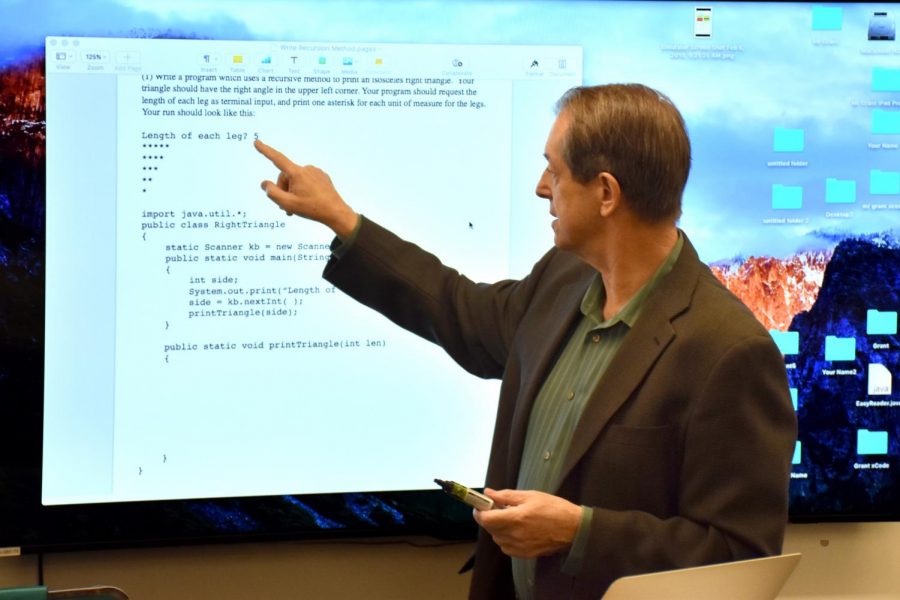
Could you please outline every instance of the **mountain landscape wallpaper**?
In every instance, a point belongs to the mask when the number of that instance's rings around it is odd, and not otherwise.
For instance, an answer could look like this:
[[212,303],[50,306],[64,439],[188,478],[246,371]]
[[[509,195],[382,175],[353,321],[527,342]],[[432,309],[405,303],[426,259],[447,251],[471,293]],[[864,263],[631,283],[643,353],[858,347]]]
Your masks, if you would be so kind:
[[[791,515],[795,521],[899,519],[900,511],[900,410],[895,372],[900,370],[900,340],[895,323],[900,300],[900,223],[893,212],[865,214],[864,224],[813,228],[798,241],[761,225],[756,212],[741,223],[722,224],[719,236],[716,218],[744,218],[744,209],[761,195],[713,169],[704,172],[705,159],[735,151],[729,144],[746,144],[740,150],[772,145],[751,139],[752,125],[739,128],[717,113],[714,125],[692,120],[692,106],[684,110],[692,135],[696,135],[695,170],[685,196],[685,215],[701,213],[702,218],[686,217],[682,225],[721,282],[739,297],[774,336],[789,333],[797,346],[783,348],[800,427],[790,491]],[[0,433],[0,536],[0,545],[75,547],[81,545],[113,545],[126,541],[225,539],[252,537],[354,535],[432,532],[443,537],[470,537],[476,532],[467,508],[435,491],[337,494],[128,503],[72,507],[41,507],[40,493],[43,369],[46,197],[46,97],[44,51],[40,35],[23,36],[0,43]],[[166,37],[254,38],[278,33],[257,34],[239,16],[229,15],[208,21],[147,16],[125,3],[99,2],[100,7],[117,6],[110,23],[72,26],[76,34]],[[736,246],[735,258],[725,259],[731,225],[753,243]],[[895,315],[894,328],[872,327],[873,310]],[[845,145],[832,128],[823,133],[808,125],[837,148]],[[852,339],[852,346],[835,355],[833,343]],[[72,30],[56,25],[46,34],[69,35]],[[874,450],[867,435],[878,435]],[[769,232],[773,251],[765,253]],[[703,245],[717,249],[704,256]]]
[[[867,307],[898,306],[900,287],[900,247],[892,236],[884,235],[841,240],[832,252],[808,253],[785,260],[751,258],[738,264],[711,266],[720,280],[749,306],[766,328],[798,332],[800,351],[795,361],[788,361],[789,384],[798,390],[798,418],[804,456],[801,468],[803,477],[791,481],[791,510],[796,517],[851,514],[889,515],[900,501],[897,479],[900,474],[895,463],[876,463],[882,468],[859,470],[854,464],[870,464],[857,456],[856,429],[889,432],[889,454],[896,454],[900,431],[895,412],[858,405],[867,399],[866,366],[871,363],[895,365],[900,361],[897,334],[867,336]],[[856,341],[856,359],[839,363],[846,376],[825,374],[834,367],[824,357],[826,336],[854,337]]]

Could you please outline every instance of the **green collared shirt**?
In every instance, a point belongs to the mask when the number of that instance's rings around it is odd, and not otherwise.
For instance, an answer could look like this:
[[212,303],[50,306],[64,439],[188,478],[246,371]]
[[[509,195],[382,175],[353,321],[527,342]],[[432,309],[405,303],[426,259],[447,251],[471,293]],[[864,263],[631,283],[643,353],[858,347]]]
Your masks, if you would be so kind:
[[[618,313],[608,320],[603,320],[602,313],[605,300],[605,287],[598,272],[582,299],[581,318],[537,396],[530,417],[517,485],[519,490],[537,490],[554,494],[560,483],[561,468],[575,429],[585,405],[640,314],[646,299],[660,280],[671,271],[683,247],[683,236],[679,233],[678,240],[664,262],[645,285],[634,295]],[[588,507],[582,507],[582,519],[563,566],[565,572],[574,575],[580,573],[588,538],[593,511]],[[512,564],[516,594],[520,600],[531,600],[533,596],[535,559],[513,559]]]

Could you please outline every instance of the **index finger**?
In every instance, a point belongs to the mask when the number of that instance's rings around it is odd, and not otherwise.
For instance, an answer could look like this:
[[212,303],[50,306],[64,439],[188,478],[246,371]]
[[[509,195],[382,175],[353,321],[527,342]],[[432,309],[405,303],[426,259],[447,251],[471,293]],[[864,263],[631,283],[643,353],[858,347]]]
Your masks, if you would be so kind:
[[481,510],[473,510],[473,517],[480,526],[492,532],[502,531],[509,527],[516,522],[517,517],[514,508],[503,508],[505,509]]
[[508,506],[515,506],[521,504],[526,500],[528,495],[525,491],[513,489],[495,490],[487,487],[484,492],[499,505]]
[[277,150],[258,139],[254,141],[254,145],[257,150],[267,158],[281,171],[286,171],[296,165],[289,158]]

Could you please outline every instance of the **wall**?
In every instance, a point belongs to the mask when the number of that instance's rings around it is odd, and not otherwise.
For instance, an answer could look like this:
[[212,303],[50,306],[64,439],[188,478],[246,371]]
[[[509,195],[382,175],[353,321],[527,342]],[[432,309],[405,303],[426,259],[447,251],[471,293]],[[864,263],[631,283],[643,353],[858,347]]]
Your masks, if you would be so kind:
[[[119,586],[134,600],[195,600],[199,598],[226,600],[299,598],[320,600],[357,598],[393,600],[452,599],[465,598],[470,576],[456,574],[473,550],[472,543],[441,545],[430,539],[413,539],[408,543],[396,540],[361,543],[335,542],[243,544],[49,554],[44,556],[44,581],[51,589],[102,584]],[[36,583],[37,557],[29,556],[0,560],[0,586],[27,585]]]
[[[378,600],[464,599],[470,578],[455,572],[472,551],[472,544],[435,545],[435,540],[415,539],[408,543],[398,540],[359,543],[337,542],[249,544],[48,554],[44,558],[45,582],[52,588],[101,584],[118,585],[135,600],[215,598],[219,600],[297,598],[335,599],[360,598]],[[802,561],[780,596],[787,600],[825,599],[832,600],[883,600],[900,598],[900,523],[870,523],[866,524],[790,525],[784,551],[804,553]],[[0,559],[0,586],[33,584],[37,578],[37,557],[29,556]]]

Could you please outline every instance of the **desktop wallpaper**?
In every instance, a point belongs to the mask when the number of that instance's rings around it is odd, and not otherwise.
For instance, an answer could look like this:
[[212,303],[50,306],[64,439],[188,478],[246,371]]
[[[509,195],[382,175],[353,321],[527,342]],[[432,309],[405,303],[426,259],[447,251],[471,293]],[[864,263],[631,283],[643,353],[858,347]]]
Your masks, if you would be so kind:
[[[897,313],[900,302],[900,73],[894,27],[898,4],[714,3],[707,37],[695,20],[695,3],[543,1],[377,2],[85,0],[0,0],[0,417],[4,463],[0,487],[16,496],[14,510],[39,501],[42,356],[45,201],[44,35],[69,36],[479,44],[562,44],[583,46],[585,84],[638,81],[664,91],[683,112],[693,142],[693,164],[680,225],[719,278],[753,310],[783,351],[801,428],[791,484],[791,513],[798,520],[900,517],[900,408],[894,374],[900,367]],[[461,533],[472,534],[463,514],[451,503],[433,503],[433,492],[397,494],[352,494],[153,504],[146,507],[160,537],[215,531],[227,534],[279,532],[286,522],[305,531],[405,527],[411,522],[456,519]],[[55,524],[52,515],[39,533],[19,522],[3,535],[39,542]],[[139,533],[111,525],[105,533],[107,541]],[[513,210],[526,210],[535,204],[532,198],[512,198]],[[165,528],[172,514],[187,527]]]

